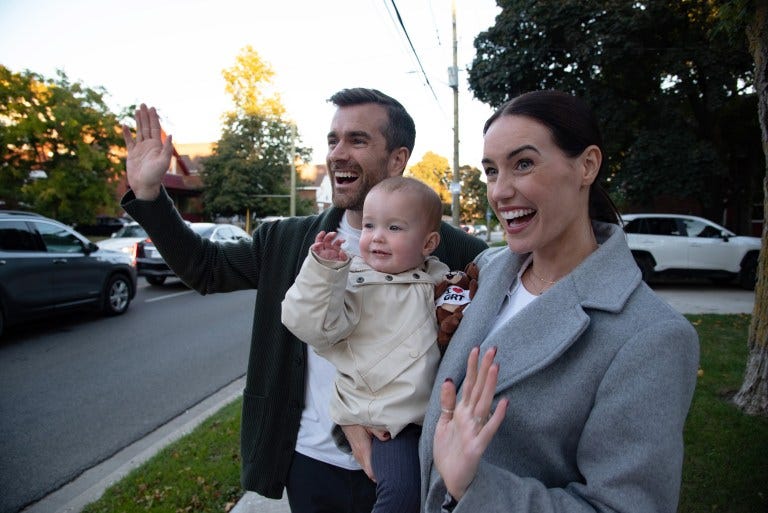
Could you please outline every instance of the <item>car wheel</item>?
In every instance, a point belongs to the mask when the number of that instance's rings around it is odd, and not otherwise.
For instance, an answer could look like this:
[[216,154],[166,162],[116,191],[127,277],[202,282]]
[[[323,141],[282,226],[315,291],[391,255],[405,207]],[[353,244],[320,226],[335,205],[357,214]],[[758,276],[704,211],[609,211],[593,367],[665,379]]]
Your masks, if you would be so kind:
[[166,280],[166,276],[147,276],[146,279],[149,284],[155,286],[159,286],[163,285]]
[[643,282],[648,282],[652,277],[654,273],[653,267],[653,263],[651,257],[647,255],[639,255],[635,257],[635,261],[641,272]]
[[127,278],[122,275],[115,275],[110,278],[105,289],[102,311],[107,315],[119,315],[125,313],[129,306],[131,299],[130,294],[131,290],[131,286]]
[[758,260],[756,254],[749,254],[744,259],[741,266],[741,270],[739,274],[739,285],[746,290],[754,290],[756,284]]

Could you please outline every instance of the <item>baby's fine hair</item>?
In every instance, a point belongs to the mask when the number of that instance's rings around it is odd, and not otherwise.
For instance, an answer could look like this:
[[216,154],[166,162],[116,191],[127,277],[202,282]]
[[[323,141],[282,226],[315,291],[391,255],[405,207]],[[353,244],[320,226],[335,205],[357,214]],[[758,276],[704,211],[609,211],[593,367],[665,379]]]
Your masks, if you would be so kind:
[[387,178],[375,185],[371,190],[381,189],[387,192],[395,192],[400,191],[412,193],[419,198],[421,207],[424,211],[424,215],[428,226],[434,231],[439,231],[441,223],[443,206],[439,195],[430,187],[423,182],[414,178],[401,176],[397,176]]

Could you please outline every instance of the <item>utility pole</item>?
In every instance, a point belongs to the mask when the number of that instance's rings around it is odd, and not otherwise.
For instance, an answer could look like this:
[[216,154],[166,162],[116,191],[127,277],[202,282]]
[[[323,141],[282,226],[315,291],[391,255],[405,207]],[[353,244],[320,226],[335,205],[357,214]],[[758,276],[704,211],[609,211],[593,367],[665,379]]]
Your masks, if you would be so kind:
[[452,0],[452,29],[453,39],[452,43],[453,59],[453,65],[449,69],[449,86],[453,89],[454,109],[454,143],[453,166],[453,180],[450,186],[450,191],[452,195],[452,222],[454,226],[460,227],[460,198],[461,188],[459,170],[459,135],[458,112],[458,76],[457,53],[456,0]]

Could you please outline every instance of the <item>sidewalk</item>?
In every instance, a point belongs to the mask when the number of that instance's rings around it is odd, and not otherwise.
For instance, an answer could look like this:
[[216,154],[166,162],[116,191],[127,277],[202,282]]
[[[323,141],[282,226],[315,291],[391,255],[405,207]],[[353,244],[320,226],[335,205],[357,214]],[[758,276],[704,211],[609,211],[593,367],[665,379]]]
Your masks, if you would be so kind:
[[291,513],[286,496],[279,500],[274,500],[265,498],[253,492],[246,492],[230,513]]

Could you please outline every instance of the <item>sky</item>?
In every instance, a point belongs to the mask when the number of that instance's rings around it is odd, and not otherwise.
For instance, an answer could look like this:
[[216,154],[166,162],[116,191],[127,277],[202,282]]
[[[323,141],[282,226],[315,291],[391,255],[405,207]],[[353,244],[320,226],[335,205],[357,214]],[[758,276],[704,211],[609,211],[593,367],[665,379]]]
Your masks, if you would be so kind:
[[0,0],[0,63],[16,73],[27,69],[52,79],[58,69],[64,71],[71,82],[78,81],[91,88],[102,87],[107,91],[106,103],[116,113],[129,105],[143,103],[158,108],[165,131],[173,135],[175,143],[217,142],[221,134],[222,114],[233,107],[231,97],[226,93],[222,70],[234,66],[237,54],[248,44],[275,70],[274,85],[287,109],[287,116],[296,122],[302,144],[313,149],[312,163],[325,162],[326,138],[334,108],[326,101],[334,92],[347,87],[374,87],[398,99],[414,117],[417,130],[416,144],[409,164],[415,164],[430,150],[453,162],[454,91],[448,86],[448,69],[452,64],[452,2],[456,7],[457,45],[459,76],[459,164],[479,167],[482,156],[482,126],[492,109],[473,98],[467,86],[466,68],[472,64],[474,36],[492,26],[499,11],[494,0],[394,0],[411,43],[399,24],[392,0],[139,0],[118,2],[111,0]]

